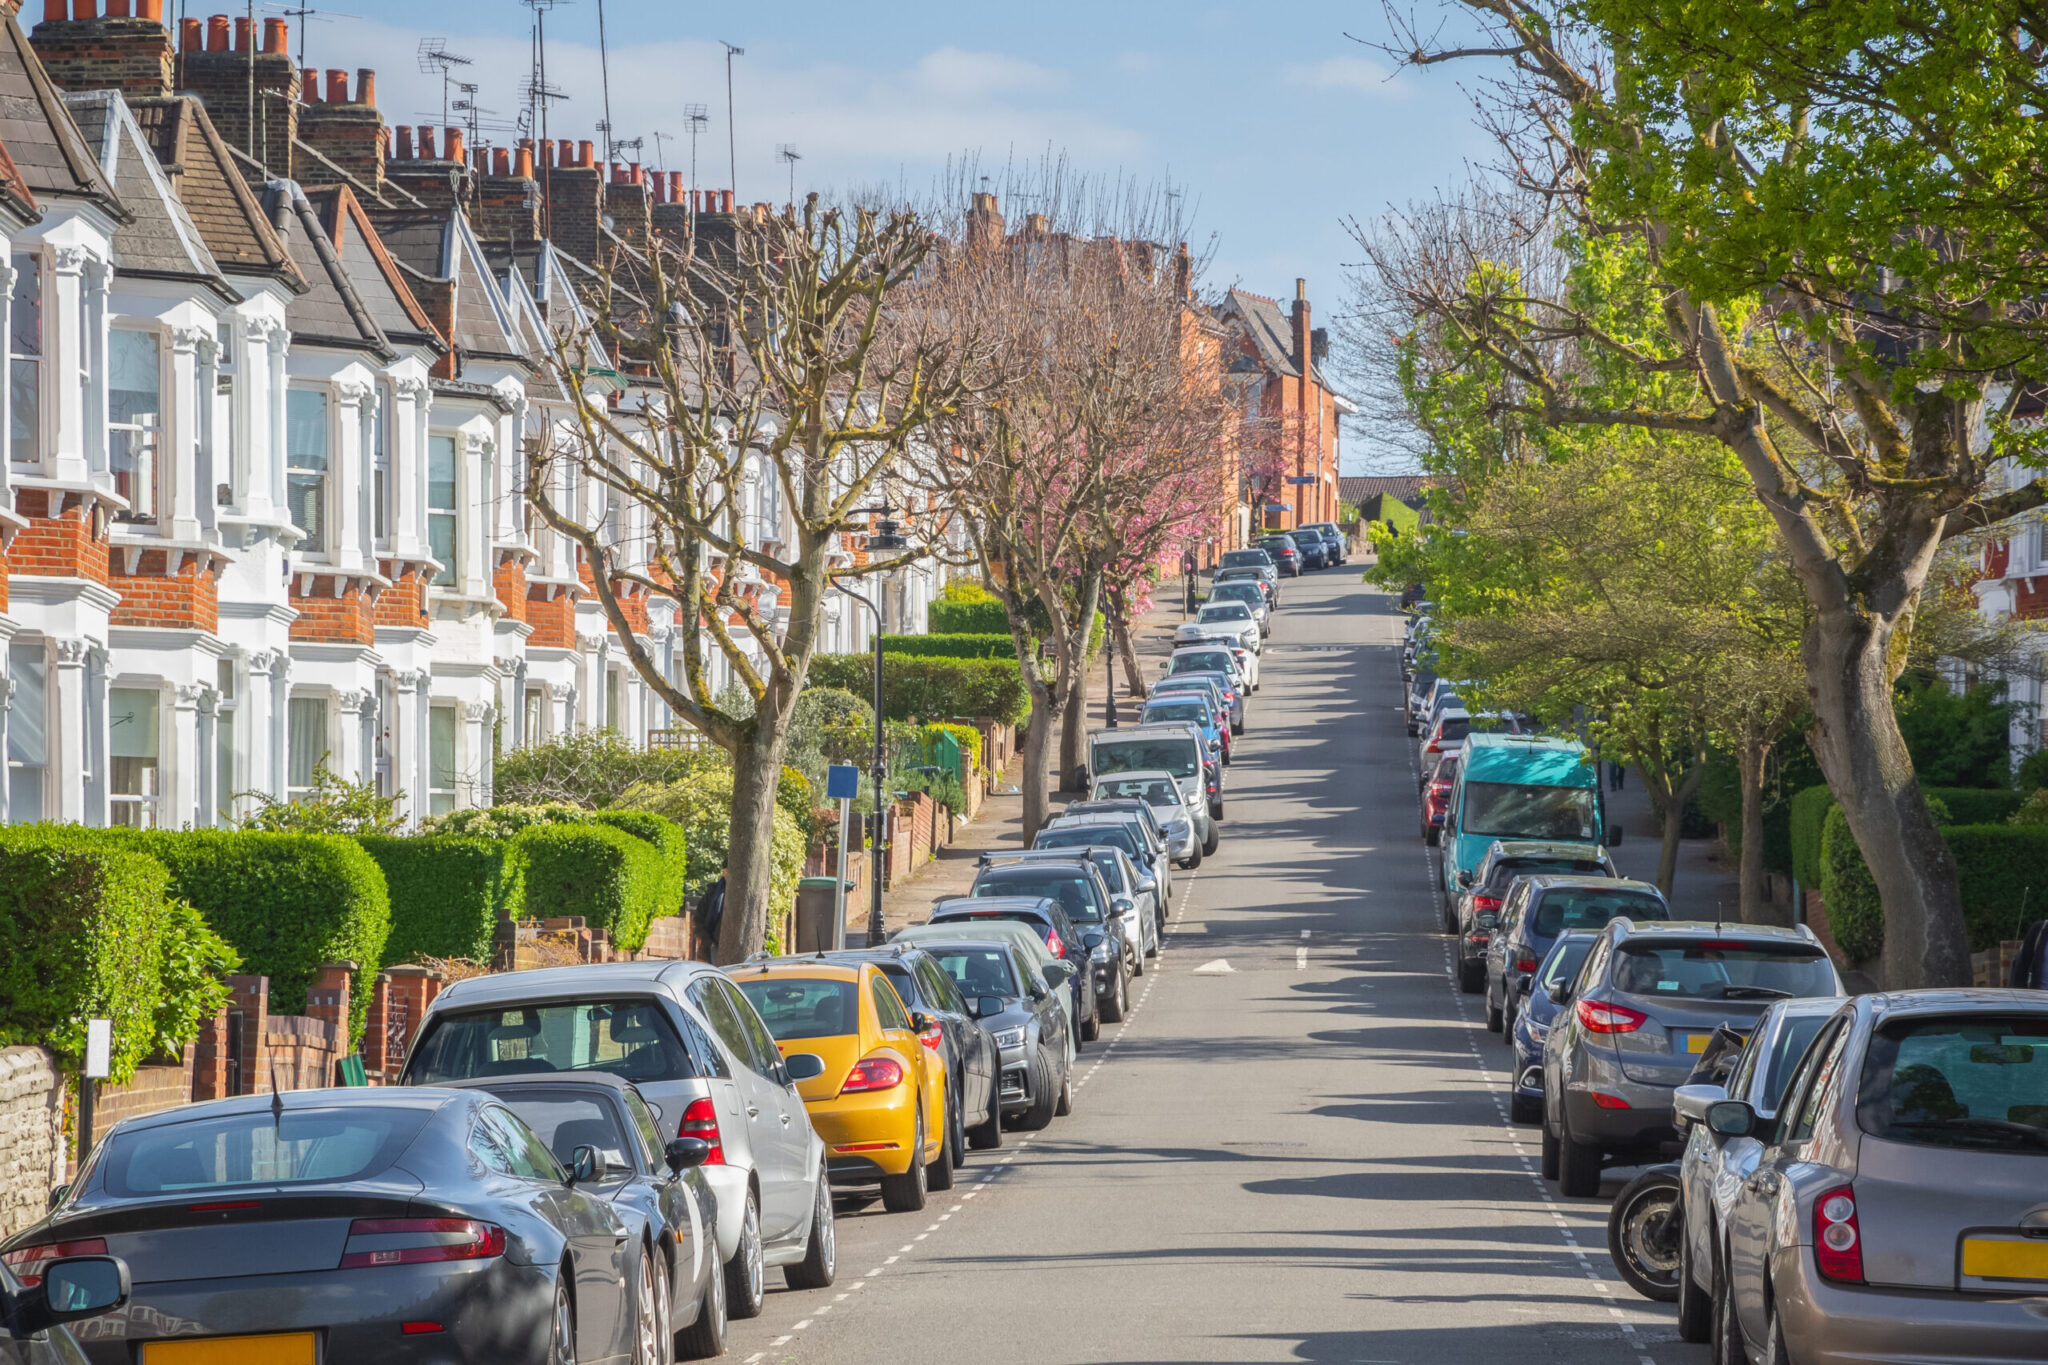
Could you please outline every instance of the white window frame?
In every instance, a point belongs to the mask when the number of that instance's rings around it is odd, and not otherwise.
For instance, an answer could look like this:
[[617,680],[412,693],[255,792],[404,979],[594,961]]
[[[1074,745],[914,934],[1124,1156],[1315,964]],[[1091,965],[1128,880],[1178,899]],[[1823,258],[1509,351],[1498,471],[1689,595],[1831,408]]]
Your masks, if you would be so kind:
[[[304,692],[288,696],[286,714],[286,736],[287,748],[285,768],[288,800],[296,800],[312,790],[311,782],[314,771],[333,753],[334,698],[326,692]],[[294,711],[302,705],[320,707],[319,740],[320,751],[312,755],[304,771],[308,781],[303,784],[294,782],[297,755],[293,747],[297,727],[292,723]]]
[[[436,586],[453,587],[460,584],[464,527],[461,513],[463,438],[459,432],[433,433],[428,434],[426,457],[426,540],[429,554],[442,561],[442,572],[435,580]],[[436,505],[434,472],[437,443],[446,441],[451,464],[447,506]],[[447,557],[443,560],[435,544],[434,527],[442,520],[448,525]]]
[[[460,778],[461,732],[461,709],[455,702],[430,703],[428,731],[428,815],[449,814],[457,808]],[[448,761],[444,769],[437,761],[436,750],[441,747],[443,737],[435,733],[444,719],[447,727],[446,742]]]
[[[116,489],[131,505],[115,519],[125,522],[154,525],[162,518],[165,480],[164,412],[166,347],[161,329],[145,327],[115,327],[110,329],[108,345],[108,465]],[[138,414],[135,420],[117,420],[113,414],[113,358],[122,337],[148,337],[156,352],[155,412]],[[124,436],[130,441],[129,467],[124,476],[115,447]]]
[[[165,710],[164,699],[160,688],[113,686],[108,692],[108,787],[109,823],[116,826],[151,829],[163,826]],[[154,711],[154,755],[114,755],[118,728],[129,722],[141,722],[141,712],[129,713],[119,696],[124,693],[142,700]],[[153,791],[123,793],[115,790],[126,763],[147,761],[148,766],[141,770],[154,776]]]
[[[285,398],[285,479],[284,498],[285,510],[303,535],[299,550],[310,556],[326,557],[336,552],[333,540],[334,504],[334,398],[326,386],[300,386],[287,387]],[[292,400],[300,395],[319,398],[321,406],[322,465],[318,469],[293,463],[300,453],[293,448],[291,408]],[[293,490],[294,480],[302,480],[314,478],[319,505],[319,524],[317,532],[298,522]]]
[[[32,250],[11,253],[11,264],[16,274],[9,310],[8,354],[9,362],[9,421],[7,461],[15,465],[41,465],[47,446],[48,371],[49,345],[48,273],[41,252]],[[27,366],[32,378],[30,386],[35,396],[35,409],[25,433],[29,449],[25,455],[16,451],[13,425],[21,416],[12,390],[15,374]],[[32,285],[37,303],[37,326],[33,352],[16,351],[25,283]]]

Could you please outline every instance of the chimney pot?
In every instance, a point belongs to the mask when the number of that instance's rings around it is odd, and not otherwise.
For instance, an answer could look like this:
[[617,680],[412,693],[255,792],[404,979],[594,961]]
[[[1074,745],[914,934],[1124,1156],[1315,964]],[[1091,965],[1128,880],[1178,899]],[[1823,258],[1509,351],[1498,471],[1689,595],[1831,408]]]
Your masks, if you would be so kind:
[[163,0],[136,0],[134,7],[135,16],[162,24],[163,20]]
[[229,49],[230,21],[225,14],[215,14],[206,20],[206,51],[225,51]]
[[730,215],[734,210],[734,192],[730,190],[719,191],[719,211]]
[[[240,52],[248,52],[252,50],[254,39],[252,20],[247,15],[234,18],[234,50]],[[92,0],[79,0],[84,4],[90,4]]]
[[[357,71],[357,103],[370,106],[375,106],[375,69],[364,68]],[[283,26],[281,19],[278,25]]]
[[683,202],[684,191],[682,172],[669,172],[669,198],[671,202],[679,203]]
[[196,52],[204,49],[204,23],[200,18],[188,17],[180,21],[180,50],[187,52]]
[[644,183],[643,171],[640,163],[629,163],[629,183],[638,186]]
[[122,17],[120,18],[132,17],[130,13],[130,0],[107,0],[105,16],[109,18]]
[[444,156],[446,160],[460,163],[465,161],[464,136],[460,128],[450,127],[445,129]]
[[597,164],[595,158],[595,145],[593,141],[584,140],[579,143],[578,150],[578,166],[582,168],[594,168]]
[[494,176],[505,177],[510,174],[510,155],[508,149],[501,147],[491,149],[492,166],[491,172]]
[[90,20],[97,18],[96,5],[96,0],[73,0],[70,17],[74,20]]
[[329,69],[326,73],[326,102],[333,104],[348,104],[348,78],[345,70]]
[[555,165],[556,142],[552,139],[547,139],[538,144],[539,163],[542,167],[551,168]]
[[68,0],[45,0],[44,22],[62,22],[69,19],[69,9]]
[[625,182],[625,168],[623,163],[616,161],[612,161],[609,166],[609,172],[610,182],[614,184],[621,184]]
[[1296,281],[1296,301],[1306,302],[1306,283],[1305,278],[1298,277]]
[[525,139],[523,145],[518,148],[514,160],[513,173],[518,178],[530,180],[535,178],[534,149],[531,139]]
[[417,129],[417,155],[420,160],[436,160],[435,143],[435,131],[433,125],[420,125]]
[[400,125],[395,129],[396,137],[396,158],[402,160],[412,160],[414,155],[413,144],[413,130],[410,126]]
[[285,55],[289,49],[289,31],[287,21],[281,18],[266,18],[264,25],[262,50],[265,54],[276,55]]
[[320,103],[319,75],[317,71],[309,69],[301,72],[301,102],[307,104]]
[[569,139],[561,139],[559,143],[559,154],[556,164],[564,168],[570,168],[576,164],[575,151],[573,141]]

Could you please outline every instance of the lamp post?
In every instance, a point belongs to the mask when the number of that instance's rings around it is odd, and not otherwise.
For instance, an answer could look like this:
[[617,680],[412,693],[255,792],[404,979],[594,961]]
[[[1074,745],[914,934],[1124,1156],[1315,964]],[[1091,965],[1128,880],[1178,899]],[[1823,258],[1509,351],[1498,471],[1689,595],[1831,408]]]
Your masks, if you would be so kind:
[[[866,607],[874,617],[873,652],[873,708],[875,729],[872,768],[872,805],[874,866],[870,869],[870,910],[866,945],[879,946],[885,933],[880,860],[887,852],[883,814],[883,791],[887,776],[887,763],[883,679],[884,616],[876,602],[833,579],[830,586]],[[898,525],[887,518],[892,509],[886,502],[878,508],[855,510],[877,513],[879,517],[866,545],[870,552],[906,549],[906,543],[898,533]]]
[[1113,638],[1105,638],[1106,683],[1106,726],[1113,730],[1119,728],[1118,706],[1115,689],[1115,642]]

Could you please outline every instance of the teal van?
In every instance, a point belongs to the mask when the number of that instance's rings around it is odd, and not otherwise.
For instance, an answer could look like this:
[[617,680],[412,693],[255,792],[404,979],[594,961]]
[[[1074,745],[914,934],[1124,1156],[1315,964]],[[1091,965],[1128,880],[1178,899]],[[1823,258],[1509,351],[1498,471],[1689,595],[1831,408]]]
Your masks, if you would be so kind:
[[1462,763],[1450,800],[1443,839],[1442,891],[1447,903],[1455,903],[1460,890],[1494,841],[1505,839],[1539,840],[1556,843],[1619,844],[1620,830],[1606,830],[1597,769],[1584,745],[1572,740],[1476,732],[1466,737]]

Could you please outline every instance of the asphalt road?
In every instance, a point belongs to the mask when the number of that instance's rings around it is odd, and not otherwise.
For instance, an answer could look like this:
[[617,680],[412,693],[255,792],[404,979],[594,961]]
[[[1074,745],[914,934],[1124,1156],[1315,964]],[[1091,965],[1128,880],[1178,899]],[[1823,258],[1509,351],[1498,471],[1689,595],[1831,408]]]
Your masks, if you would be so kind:
[[733,1325],[731,1359],[743,1362],[1331,1362],[1383,1365],[1571,1361],[1575,1365],[1702,1365],[1704,1349],[1678,1344],[1669,1309],[1638,1298],[1616,1276],[1604,1243],[1605,1200],[1566,1200],[1536,1179],[1537,1130],[1509,1126],[1501,1093],[1507,1050],[1451,982],[1416,820],[1413,744],[1403,733],[1397,691],[1399,616],[1348,567],[1288,581],[1238,762],[1227,771],[1225,836],[1219,854],[1177,880],[1172,934],[1158,965],[1135,984],[1135,1012],[1083,1053],[1074,1115],[970,1160],[954,1190],[919,1215],[888,1215],[876,1204],[841,1208],[839,1284],[827,1292],[772,1292],[762,1318]]

